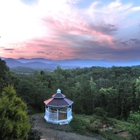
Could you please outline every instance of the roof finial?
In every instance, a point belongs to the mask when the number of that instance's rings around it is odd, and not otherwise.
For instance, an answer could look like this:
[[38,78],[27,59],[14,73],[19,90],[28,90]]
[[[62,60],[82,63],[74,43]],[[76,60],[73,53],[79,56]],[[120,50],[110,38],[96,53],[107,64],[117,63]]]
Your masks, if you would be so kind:
[[57,93],[61,93],[61,90],[59,89],[58,88]]

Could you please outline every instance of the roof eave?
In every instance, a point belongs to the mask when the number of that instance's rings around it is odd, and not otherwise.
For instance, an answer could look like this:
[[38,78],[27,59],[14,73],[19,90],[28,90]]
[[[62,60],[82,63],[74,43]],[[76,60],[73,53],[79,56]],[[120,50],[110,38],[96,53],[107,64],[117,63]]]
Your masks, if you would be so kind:
[[55,105],[47,105],[46,103],[47,106],[52,107],[67,107],[72,105],[74,103],[70,103],[72,104],[66,105],[57,106]]

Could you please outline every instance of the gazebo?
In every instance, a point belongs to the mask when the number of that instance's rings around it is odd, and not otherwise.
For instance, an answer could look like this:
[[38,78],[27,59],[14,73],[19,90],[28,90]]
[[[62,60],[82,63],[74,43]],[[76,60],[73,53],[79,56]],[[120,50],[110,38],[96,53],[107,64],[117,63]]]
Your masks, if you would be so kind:
[[73,118],[72,115],[72,107],[73,101],[70,100],[66,98],[67,97],[63,94],[62,94],[60,89],[58,89],[56,94],[53,95],[52,98],[49,99],[44,101],[45,105],[45,114],[44,119],[48,122],[55,124],[60,124],[60,125],[64,124],[68,124],[72,119]]

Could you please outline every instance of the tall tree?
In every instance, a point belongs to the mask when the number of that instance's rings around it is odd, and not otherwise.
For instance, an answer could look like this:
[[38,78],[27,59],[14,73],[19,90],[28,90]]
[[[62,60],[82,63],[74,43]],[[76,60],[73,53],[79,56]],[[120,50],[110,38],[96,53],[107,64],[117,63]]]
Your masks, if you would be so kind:
[[74,99],[74,104],[75,104],[73,108],[74,112],[80,114],[84,113],[83,106],[83,98],[81,85],[78,81],[75,85],[75,91],[73,101]]
[[9,69],[6,64],[6,63],[3,59],[2,61],[0,57],[0,77],[3,78],[4,78],[7,71],[9,71]]
[[91,77],[89,82],[90,86],[90,93],[91,97],[90,97],[92,101],[91,100],[92,104],[92,108],[93,106],[92,110],[94,110],[95,105],[96,93],[97,95],[96,91],[97,93],[96,87],[96,83],[94,82],[92,77]]
[[114,116],[116,116],[118,112],[118,105],[119,103],[117,98],[118,98],[117,90],[115,89],[112,88],[114,87],[110,87],[108,88],[101,88],[99,91],[98,97],[99,99],[99,106],[103,108],[103,110],[104,108],[106,112],[108,112],[111,117]]
[[0,99],[0,140],[27,140],[28,138],[28,132],[30,128],[30,125],[28,117],[26,111],[26,105],[21,99],[16,96],[16,92],[13,86],[9,86],[5,88],[4,88],[2,93],[2,97]]
[[6,79],[8,71],[9,73],[9,68],[7,66],[5,61],[3,59],[2,61],[0,57],[0,93],[1,93],[3,88],[6,84]]
[[136,99],[135,103],[136,107],[134,108],[137,108],[137,110],[140,105],[140,77],[136,79],[135,86],[135,97]]

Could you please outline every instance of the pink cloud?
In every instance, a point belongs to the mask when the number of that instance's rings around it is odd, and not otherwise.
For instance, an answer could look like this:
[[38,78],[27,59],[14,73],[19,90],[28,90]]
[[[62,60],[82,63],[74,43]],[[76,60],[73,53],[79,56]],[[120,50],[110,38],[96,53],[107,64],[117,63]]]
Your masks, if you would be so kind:
[[113,37],[107,34],[101,32],[95,29],[91,28],[89,23],[87,23],[84,19],[80,18],[78,18],[79,16],[78,14],[76,18],[68,17],[65,16],[65,17],[58,20],[59,19],[55,19],[52,17],[48,17],[44,19],[44,21],[47,27],[48,27],[53,30],[54,34],[56,34],[57,39],[58,38],[61,38],[62,33],[63,34],[67,35],[65,34],[76,35],[85,36],[89,36],[89,39],[95,41],[97,41],[102,44],[105,43],[111,45],[113,44],[112,39],[113,41]]
[[48,39],[41,39],[43,40],[38,39],[34,39],[32,40],[28,40],[27,42],[23,42],[20,44],[13,44],[15,45],[15,49],[14,49],[13,53],[11,53],[11,49],[3,50],[7,57],[14,56],[14,58],[18,58],[19,56],[23,56],[27,58],[31,58],[40,57],[51,59],[69,59],[73,57],[74,55],[74,50],[69,47],[65,47],[69,45],[69,42],[67,41],[63,41]]
[[[116,41],[120,35],[116,36],[120,29],[124,27],[126,23],[122,25],[119,23],[124,23],[130,13],[139,11],[139,7],[133,7],[132,4],[122,4],[121,1],[117,0],[106,5],[100,2],[94,2],[88,7],[84,9],[80,9],[75,7],[74,3],[79,1],[63,0],[58,1],[54,0],[38,0],[38,2],[32,5],[27,5],[23,4],[20,0],[14,0],[7,5],[8,0],[4,0],[7,2],[0,2],[0,14],[2,18],[0,25],[1,34],[2,38],[0,38],[0,56],[7,57],[25,57],[29,58],[38,57],[42,57],[52,59],[60,59],[83,58],[103,58],[101,57],[110,58],[106,56],[112,54],[116,51],[120,51],[124,49],[127,49],[132,46],[125,46],[121,45]],[[8,7],[10,12],[7,12],[5,7]],[[133,24],[137,24],[137,19],[135,19]],[[132,22],[126,25],[131,27]],[[2,13],[5,13],[5,16],[2,16]],[[1,47],[4,46],[4,48]]]

